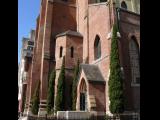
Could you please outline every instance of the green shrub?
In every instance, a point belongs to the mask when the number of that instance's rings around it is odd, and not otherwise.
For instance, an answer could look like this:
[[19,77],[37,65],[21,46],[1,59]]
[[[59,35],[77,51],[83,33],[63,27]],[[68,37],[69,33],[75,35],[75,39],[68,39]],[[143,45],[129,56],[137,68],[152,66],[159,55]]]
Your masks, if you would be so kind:
[[35,115],[39,114],[38,113],[40,100],[39,96],[40,82],[39,80],[37,83],[37,86],[36,86],[32,100],[31,112]]
[[72,110],[76,110],[76,105],[77,91],[77,83],[78,79],[79,67],[79,58],[77,61],[77,65],[75,66],[74,73],[74,77],[72,83]]
[[54,107],[54,90],[55,80],[56,74],[55,70],[53,70],[50,75],[49,82],[48,92],[47,97],[47,113],[50,114],[51,114]]
[[56,101],[55,100],[56,104],[55,109],[57,111],[63,111],[64,109],[64,105],[65,99],[64,94],[65,90],[64,92],[65,88],[65,57],[63,57],[63,60],[61,69],[60,74],[58,80],[57,90]]
[[115,114],[122,113],[124,110],[124,105],[123,88],[123,83],[122,76],[121,72],[119,59],[118,46],[117,29],[117,25],[114,25],[113,28],[111,47],[110,64],[110,71],[109,84],[108,82],[109,86],[109,94],[110,104],[109,108],[111,112],[111,113]]

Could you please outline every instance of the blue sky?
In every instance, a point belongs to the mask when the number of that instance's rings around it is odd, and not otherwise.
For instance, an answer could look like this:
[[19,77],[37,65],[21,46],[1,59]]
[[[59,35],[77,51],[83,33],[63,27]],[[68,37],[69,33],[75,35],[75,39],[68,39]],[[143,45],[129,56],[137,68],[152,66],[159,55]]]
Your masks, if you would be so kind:
[[20,60],[20,54],[22,43],[22,37],[28,37],[31,29],[35,29],[36,27],[36,19],[39,13],[40,9],[40,4],[41,0],[18,0],[18,64]]

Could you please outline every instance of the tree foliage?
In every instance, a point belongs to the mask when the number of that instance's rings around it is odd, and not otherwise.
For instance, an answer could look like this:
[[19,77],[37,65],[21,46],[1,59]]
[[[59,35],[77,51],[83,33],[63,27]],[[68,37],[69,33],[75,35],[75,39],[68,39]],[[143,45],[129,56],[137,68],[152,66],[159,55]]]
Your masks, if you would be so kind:
[[40,86],[40,81],[38,81],[36,86],[32,100],[31,112],[35,115],[39,114],[38,113],[40,100],[39,96]]
[[55,108],[56,111],[63,111],[64,109],[64,105],[65,99],[64,94],[65,90],[64,92],[65,88],[65,57],[63,57],[63,60],[60,73],[59,75],[57,89],[56,101],[54,102],[56,102],[55,105],[56,105]]
[[48,92],[47,97],[47,113],[50,114],[51,114],[54,107],[54,92],[55,80],[56,74],[55,70],[53,70],[50,75],[49,82]]
[[111,112],[111,113],[115,114],[122,113],[124,110],[124,104],[123,87],[123,83],[121,71],[119,59],[118,46],[117,28],[117,27],[116,23],[113,27],[112,36],[111,48],[110,63],[110,69],[109,86],[109,94],[110,104],[109,108]]
[[79,58],[77,61],[77,65],[75,66],[74,73],[74,77],[72,83],[72,110],[76,110],[76,105],[77,91],[77,83],[78,79],[79,67]]

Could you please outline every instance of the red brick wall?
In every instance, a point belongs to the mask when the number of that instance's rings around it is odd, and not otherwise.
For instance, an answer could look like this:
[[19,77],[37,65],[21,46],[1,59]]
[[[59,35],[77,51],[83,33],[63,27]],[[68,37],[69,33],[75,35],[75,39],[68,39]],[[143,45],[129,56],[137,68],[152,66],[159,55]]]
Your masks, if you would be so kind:
[[[98,85],[89,86],[93,89],[91,91],[97,90],[97,96],[100,94],[106,94],[106,98],[102,98],[106,101],[106,105],[103,103],[99,102],[98,104],[104,104],[104,105],[97,109],[104,109],[109,110],[108,105],[109,105],[108,96],[108,83],[109,61],[110,63],[109,57],[110,53],[111,41],[107,39],[108,35],[111,31],[111,22],[110,24],[111,19],[108,6],[104,3],[105,4],[92,4],[88,6],[88,0],[77,0],[77,12],[76,9],[75,0],[70,0],[68,3],[55,1],[53,3],[49,2],[48,7],[46,3],[47,0],[43,0],[40,13],[40,17],[37,21],[35,49],[34,51],[32,73],[31,80],[30,84],[31,84],[30,96],[33,95],[35,84],[38,80],[42,80],[41,87],[41,100],[46,99],[47,92],[48,78],[49,73],[51,69],[55,67],[55,62],[49,62],[49,59],[43,57],[46,55],[52,56],[54,60],[54,54],[56,58],[56,69],[58,69],[61,67],[62,58],[59,58],[59,52],[60,46],[63,46],[63,53],[66,57],[65,66],[72,69],[76,62],[78,57],[80,58],[80,62],[85,61],[88,56],[89,64],[94,64],[98,65],[105,80],[106,80],[106,84],[105,88],[101,87]],[[122,38],[121,38],[119,43],[120,45],[120,55],[121,63],[124,67],[126,82],[126,95],[130,95],[128,98],[128,108],[133,108],[132,103],[136,108],[139,104],[139,88],[130,87],[131,73],[129,63],[128,45],[129,39],[128,39],[133,33],[136,37],[140,46],[139,23],[139,18],[135,15],[129,15],[126,13],[122,13],[121,15],[123,19],[121,19],[120,26],[124,26],[120,30]],[[96,35],[99,35],[101,43],[101,58],[97,60],[94,60],[94,42]],[[83,36],[83,42],[81,38],[68,36],[59,37],[55,40],[55,36],[59,33],[63,32],[69,30],[74,30],[74,31],[78,30]],[[73,74],[72,70],[66,70],[66,76],[68,76],[68,85],[68,90]],[[75,47],[74,52],[74,58],[70,58],[70,49],[71,45]],[[70,104],[68,98],[65,104]],[[56,86],[58,77],[56,75]],[[57,70],[56,73],[58,76],[59,70]],[[66,91],[66,95],[68,96],[68,91]],[[87,9],[88,11],[88,17],[87,17]],[[44,22],[46,17],[46,23]],[[104,90],[102,93],[100,91]]]
[[[98,65],[102,74],[102,75],[106,81],[106,90],[103,91],[106,93],[106,108],[107,112],[109,110],[108,105],[109,105],[108,92],[108,79],[109,65],[110,59],[109,61],[110,49],[110,45],[111,41],[107,39],[108,35],[111,31],[110,24],[110,20],[109,7],[104,4],[94,4],[89,6],[89,62],[90,64],[94,64]],[[98,35],[100,37],[101,47],[101,55],[100,59],[95,60],[94,57],[94,44],[96,35]]]
[[[58,37],[56,40],[56,69],[60,68],[61,66],[61,64],[62,58],[59,57],[60,53],[60,48],[62,45],[63,49],[63,55],[62,53],[63,57],[65,54],[65,67],[69,68],[73,68],[76,63],[77,63],[78,57],[81,63],[82,62],[82,58],[83,50],[82,52],[83,46],[82,47],[83,43],[83,42],[82,38],[78,37],[70,36],[61,36],[63,37]],[[74,56],[72,59],[70,56],[71,53],[70,50],[71,47],[74,47]]]
[[52,27],[52,31],[53,35],[55,35],[59,33],[63,32],[67,30],[76,30],[76,24],[77,26],[76,17],[76,7],[74,6],[65,5],[61,3],[55,2],[53,5],[53,14],[52,12],[53,16]]
[[101,84],[97,83],[93,83],[92,81],[92,83],[88,81],[85,74],[83,70],[82,70],[80,74],[80,76],[77,88],[77,97],[76,106],[76,110],[80,110],[80,93],[82,92],[86,92],[83,90],[86,90],[88,103],[88,107],[87,105],[89,111],[93,111],[89,108],[90,106],[90,102],[89,97],[90,95],[94,95],[96,99],[96,108],[95,110],[99,112],[105,112],[106,108],[106,103],[105,88],[105,84],[101,83],[103,84],[99,83]]
[[106,104],[105,101],[106,103],[105,90],[105,84],[93,83],[89,83],[89,95],[94,95],[96,99],[96,111],[101,111],[105,112],[106,108]]
[[[82,61],[83,51],[83,38],[78,37],[74,36],[67,36],[66,49],[66,64],[68,68],[73,68],[73,66],[75,66],[77,62],[78,58],[81,64]],[[71,49],[69,48],[73,47],[74,49],[74,54],[72,59],[71,57]]]
[[39,17],[38,15],[37,19],[36,28],[36,32],[34,44],[33,54],[32,58],[31,71],[30,76],[30,80],[27,86],[28,87],[27,91],[28,89],[27,94],[27,100],[26,100],[28,105],[29,105],[31,101],[31,97],[33,94],[33,89],[32,91],[33,87],[32,86],[33,82],[31,82],[35,80],[33,80],[35,75],[34,73],[35,67],[36,54],[37,50],[38,39],[37,41],[38,34],[39,28],[40,15]]
[[129,43],[133,35],[135,36],[139,45],[140,48],[140,19],[139,15],[135,14],[130,14],[129,12],[121,11],[120,14],[120,21],[119,23],[121,36],[120,43],[119,41],[121,53],[120,54],[121,63],[124,68],[125,84],[125,94],[127,102],[126,109],[130,109],[135,110],[140,109],[140,87],[136,86],[131,86],[132,77],[131,76],[131,68],[130,64],[129,49]]
[[[57,93],[57,87],[59,74],[60,70],[57,70],[61,68],[62,64],[62,59],[63,57],[60,58],[59,55],[60,53],[60,49],[61,45],[63,48],[63,52],[62,56],[65,56],[65,69],[66,67],[65,73],[66,71],[65,75],[66,79],[65,78],[66,83],[65,88],[65,96],[69,96],[65,98],[65,109],[67,110],[71,110],[71,86],[73,78],[74,71],[73,69],[77,62],[77,61],[79,57],[80,63],[82,60],[82,52],[83,46],[82,42],[83,42],[82,38],[73,36],[61,36],[63,37],[58,37],[56,40],[56,74],[55,87],[56,85],[55,90],[55,97]],[[74,47],[74,55],[72,59],[70,56],[71,52],[70,49],[72,47]]]
[[[46,6],[47,6],[46,9],[46,13],[44,17],[45,21],[44,26],[44,31],[43,35],[44,33],[42,40],[43,38],[42,42],[43,40],[42,45],[42,51],[41,55],[42,53],[41,60],[41,70],[40,77],[41,83],[40,96],[40,100],[46,100],[47,98],[48,81],[49,78],[47,77],[49,77],[50,65],[50,46],[51,34],[52,18],[53,4],[50,2],[48,2]],[[41,103],[40,106],[41,108]]]
[[37,30],[38,30],[37,36],[38,36],[36,40],[38,42],[34,42],[36,43],[36,50],[34,51],[34,55],[33,57],[35,58],[33,63],[32,74],[32,78],[31,87],[32,85],[31,90],[31,95],[33,95],[34,90],[36,81],[40,80],[40,67],[41,63],[40,59],[41,61],[42,51],[43,36],[44,24],[44,20],[45,8],[46,0],[43,0],[43,3],[41,7],[40,16],[39,23],[36,24],[39,26]]
[[30,84],[30,89],[29,102],[31,102],[31,99],[33,95],[36,84],[39,79],[40,81],[40,76],[41,64],[42,52],[42,48],[44,28],[44,24],[45,20],[44,19],[46,8],[46,1],[48,0],[43,0],[41,6],[40,15],[37,21],[37,23],[36,36],[37,36],[35,41],[35,45],[33,57],[32,68],[32,72]]
[[86,61],[87,59],[88,54],[88,50],[87,45],[88,47],[87,38],[88,38],[87,35],[87,19],[86,15],[87,17],[88,1],[86,0],[77,0],[77,29],[83,36],[83,61]]
[[93,5],[89,7],[89,63],[91,63],[95,61],[94,58],[94,44],[96,35],[99,35],[101,44],[101,58],[105,57],[105,56],[109,55],[109,40],[107,40],[107,36],[110,31],[109,19],[108,8],[105,4],[103,5]]

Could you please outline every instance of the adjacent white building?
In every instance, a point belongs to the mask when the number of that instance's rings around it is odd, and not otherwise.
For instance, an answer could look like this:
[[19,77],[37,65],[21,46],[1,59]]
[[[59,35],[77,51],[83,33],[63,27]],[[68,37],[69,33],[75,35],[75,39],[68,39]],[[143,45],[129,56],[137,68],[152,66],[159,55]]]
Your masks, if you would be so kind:
[[29,55],[31,55],[32,58],[32,54],[34,46],[35,34],[35,30],[31,30],[29,37],[30,38],[24,38],[23,36],[22,41],[22,46],[21,51],[20,62],[18,68],[18,94],[19,108],[19,112],[23,111],[22,110],[22,104],[23,100],[22,102],[23,92],[25,95],[25,91],[23,91],[23,85],[25,84],[27,85],[26,79],[27,77],[27,73],[24,68],[25,66],[24,67],[25,63],[25,57]]

